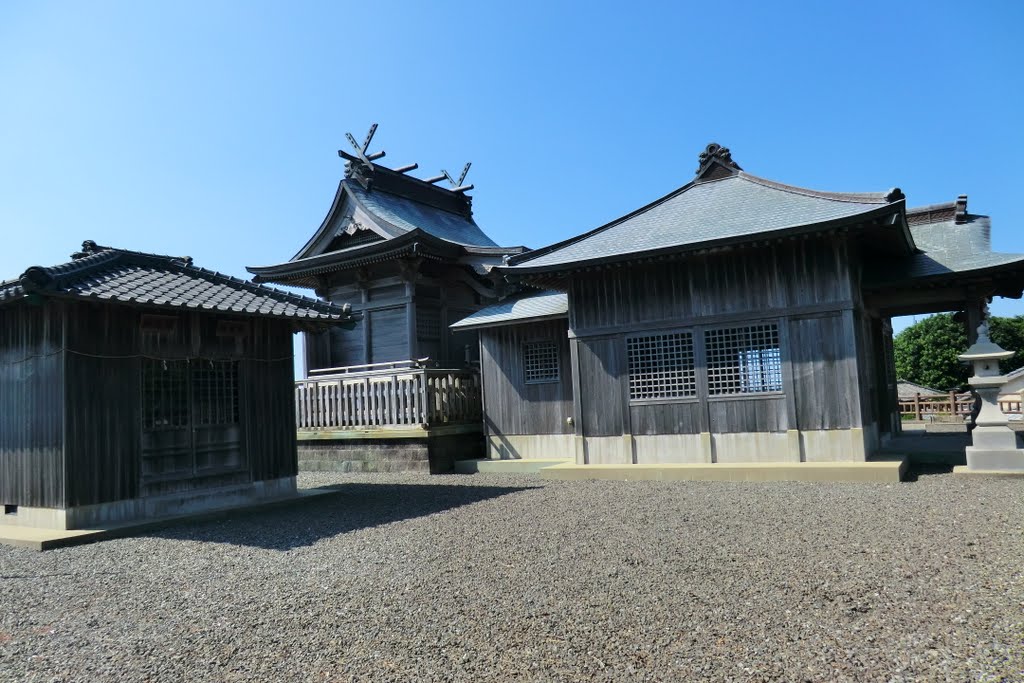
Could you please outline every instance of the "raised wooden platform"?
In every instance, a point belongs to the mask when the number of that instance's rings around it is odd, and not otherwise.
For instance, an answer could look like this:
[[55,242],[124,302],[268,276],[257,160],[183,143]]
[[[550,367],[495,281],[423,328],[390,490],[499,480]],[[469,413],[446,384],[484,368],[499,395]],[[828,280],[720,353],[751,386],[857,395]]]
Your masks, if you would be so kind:
[[713,481],[758,482],[781,481],[879,483],[896,483],[901,481],[909,465],[905,456],[889,459],[859,462],[793,463],[753,463],[681,464],[579,465],[572,463],[549,466],[539,470],[540,476],[545,479],[569,481],[577,480],[662,481]]

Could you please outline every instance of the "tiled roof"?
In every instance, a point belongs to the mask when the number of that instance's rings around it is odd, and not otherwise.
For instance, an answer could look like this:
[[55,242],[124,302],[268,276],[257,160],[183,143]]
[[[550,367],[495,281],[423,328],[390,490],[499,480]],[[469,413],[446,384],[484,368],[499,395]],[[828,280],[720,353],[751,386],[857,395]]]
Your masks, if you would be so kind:
[[946,393],[905,380],[897,380],[897,394],[900,399],[911,399],[917,394],[924,396],[940,396],[947,395]]
[[969,215],[961,224],[951,220],[911,225],[910,230],[920,251],[898,260],[877,261],[869,264],[864,283],[869,286],[878,286],[922,278],[929,278],[1009,266],[1019,262],[1024,269],[1024,254],[992,252],[990,248],[991,220],[986,216]]
[[899,209],[887,197],[897,200],[903,197],[900,193],[845,194],[821,192],[788,186],[759,178],[741,171],[720,179],[694,182],[633,213],[579,237],[510,260],[509,271],[564,267],[583,262],[732,240],[851,218],[892,207],[893,213]]
[[260,285],[191,265],[191,259],[166,256],[102,247],[86,241],[83,252],[70,262],[51,267],[32,266],[18,278],[0,283],[0,305],[33,293],[142,305],[327,322],[344,322],[351,318],[350,309]]
[[513,323],[530,319],[563,317],[567,315],[568,309],[567,295],[563,292],[551,291],[542,291],[505,301],[486,307],[451,325],[451,329],[486,327]]
[[436,237],[464,246],[497,247],[496,243],[487,236],[471,218],[380,190],[365,190],[356,182],[347,179],[344,186],[369,213],[404,231],[410,231],[418,228]]

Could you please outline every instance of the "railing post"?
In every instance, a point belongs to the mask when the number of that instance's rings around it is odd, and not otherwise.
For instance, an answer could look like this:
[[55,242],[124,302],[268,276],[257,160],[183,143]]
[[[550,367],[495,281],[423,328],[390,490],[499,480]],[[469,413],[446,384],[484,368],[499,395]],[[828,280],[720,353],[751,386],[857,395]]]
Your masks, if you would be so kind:
[[914,405],[915,421],[921,421],[922,417],[921,412],[921,407],[920,394],[915,392]]

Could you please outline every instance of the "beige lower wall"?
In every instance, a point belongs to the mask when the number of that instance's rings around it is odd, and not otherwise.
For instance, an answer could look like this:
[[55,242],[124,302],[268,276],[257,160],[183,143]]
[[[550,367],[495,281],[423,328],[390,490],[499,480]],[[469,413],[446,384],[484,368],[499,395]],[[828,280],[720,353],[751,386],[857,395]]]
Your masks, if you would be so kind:
[[657,464],[666,463],[688,464],[711,463],[710,433],[696,434],[664,435],[638,435],[633,437],[636,455],[637,464]]
[[747,433],[711,434],[715,463],[760,463],[783,462],[800,462],[800,451],[793,446],[788,432],[756,432]]
[[487,458],[501,460],[573,458],[575,453],[575,436],[571,434],[541,434],[539,435],[513,435],[489,436],[487,440]]
[[[761,463],[838,462],[864,462],[872,452],[872,436],[860,428],[843,430],[798,431],[753,433],[662,435],[645,435],[618,437],[588,437],[583,439],[584,460],[577,459],[578,464],[631,464],[634,460],[637,464]],[[564,457],[572,457],[573,452],[570,441],[562,452]]]
[[866,447],[864,430],[857,428],[845,430],[834,430],[806,431],[800,432],[800,442],[804,460],[808,462],[862,462],[867,459],[868,451]]
[[592,437],[583,438],[583,455],[585,464],[632,464],[632,437],[626,436]]

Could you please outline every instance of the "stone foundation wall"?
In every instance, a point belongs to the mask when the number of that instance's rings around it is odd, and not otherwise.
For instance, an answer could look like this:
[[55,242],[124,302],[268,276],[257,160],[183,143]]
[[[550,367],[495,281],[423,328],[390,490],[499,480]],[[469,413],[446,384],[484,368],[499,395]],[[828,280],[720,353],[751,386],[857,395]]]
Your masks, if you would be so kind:
[[298,442],[298,471],[371,472],[419,472],[442,473],[452,471],[456,460],[479,458],[485,453],[483,437],[479,433],[419,437],[415,438],[319,439]]

